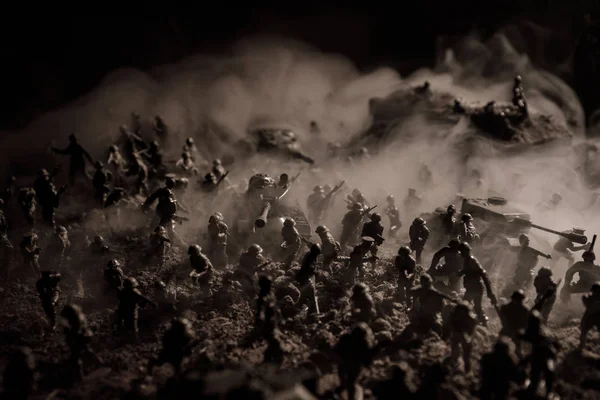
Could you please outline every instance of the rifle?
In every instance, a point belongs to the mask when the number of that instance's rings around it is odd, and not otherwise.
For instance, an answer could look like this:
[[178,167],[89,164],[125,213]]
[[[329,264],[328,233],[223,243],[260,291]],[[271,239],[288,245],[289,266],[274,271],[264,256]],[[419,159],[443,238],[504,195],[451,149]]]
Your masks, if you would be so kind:
[[361,214],[361,218],[367,215],[374,209],[378,206],[376,205],[374,206],[373,206],[362,211]]
[[180,225],[184,223],[182,222],[186,222],[191,221],[188,218],[175,215],[175,216],[172,217],[173,221],[174,221],[180,224]]
[[297,172],[299,173],[295,175],[290,181],[290,183],[292,183],[296,181],[301,174],[303,172],[301,171],[299,172]]
[[229,173],[229,171],[226,171],[225,174],[224,174],[220,177],[215,185],[215,188],[219,186],[224,180],[228,175]]
[[589,252],[593,252],[593,251],[597,237],[596,233],[595,235],[594,233],[592,241],[589,248],[588,249]]
[[[323,199],[322,201],[324,201],[332,197],[338,190],[342,188],[345,183],[345,181],[342,181],[337,185],[328,193],[326,195]],[[345,200],[349,203],[347,204],[350,204],[349,200]]]

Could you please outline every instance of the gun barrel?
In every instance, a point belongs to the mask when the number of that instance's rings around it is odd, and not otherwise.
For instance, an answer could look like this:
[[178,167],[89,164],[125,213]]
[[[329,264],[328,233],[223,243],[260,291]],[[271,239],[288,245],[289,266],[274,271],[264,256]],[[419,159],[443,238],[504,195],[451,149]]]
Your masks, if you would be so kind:
[[[588,238],[584,235],[570,232],[566,233],[565,232],[561,232],[534,224],[528,221],[526,221],[529,226],[536,229],[551,233],[566,238],[572,242],[580,244],[585,244],[588,242]],[[519,218],[519,222],[523,222],[526,220],[520,220]]]
[[255,226],[258,228],[263,228],[266,226],[268,214],[271,208],[271,204],[270,203],[266,203],[262,208],[261,213],[259,216],[255,221]]
[[594,250],[595,243],[597,238],[597,236],[598,235],[594,234],[591,244],[588,251],[593,252]]

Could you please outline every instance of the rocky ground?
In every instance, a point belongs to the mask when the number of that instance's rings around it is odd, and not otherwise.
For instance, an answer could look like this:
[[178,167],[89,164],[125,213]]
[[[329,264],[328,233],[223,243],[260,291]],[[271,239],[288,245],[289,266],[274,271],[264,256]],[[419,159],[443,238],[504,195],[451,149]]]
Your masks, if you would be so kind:
[[[153,399],[158,388],[164,386],[172,372],[168,366],[156,368],[152,377],[146,375],[146,362],[160,350],[160,337],[173,314],[180,314],[190,319],[200,341],[187,365],[204,372],[226,369],[242,370],[242,380],[254,379],[254,383],[268,392],[278,390],[300,379],[305,373],[319,371],[318,393],[325,394],[339,383],[327,351],[350,325],[347,316],[347,291],[337,283],[336,273],[342,265],[335,265],[333,277],[325,272],[319,276],[318,287],[321,310],[325,316],[319,321],[305,321],[303,312],[285,321],[282,328],[282,337],[286,358],[281,370],[262,364],[263,343],[240,346],[252,326],[253,300],[235,291],[235,287],[222,288],[222,278],[227,271],[219,271],[211,294],[201,292],[191,284],[185,249],[173,248],[165,265],[142,261],[147,231],[142,229],[105,234],[113,252],[104,258],[91,258],[83,240],[86,233],[84,224],[74,222],[69,225],[73,247],[64,269],[60,308],[68,302],[81,305],[95,334],[93,347],[103,362],[102,366],[86,360],[86,379],[71,386],[67,377],[66,358],[68,354],[61,331],[49,332],[34,287],[34,280],[23,274],[17,274],[11,284],[2,288],[0,306],[1,370],[6,362],[6,358],[17,346],[30,346],[38,359],[41,378],[34,399],[82,398],[113,399],[122,397],[133,388]],[[580,311],[572,312],[558,306],[550,324],[551,332],[561,345],[557,369],[558,377],[557,392],[564,398],[599,398],[600,359],[592,354],[600,351],[600,341],[594,332],[584,355],[575,352],[579,333],[578,324]],[[144,309],[140,316],[141,338],[139,343],[129,343],[113,335],[110,321],[116,305],[114,296],[104,293],[101,271],[109,258],[122,260],[126,274],[138,278],[145,294],[156,299],[153,283],[159,278],[167,283],[167,300],[176,305],[176,313],[167,305],[160,305],[158,310]],[[393,300],[395,281],[391,263],[398,244],[387,243],[377,268],[369,273],[366,280],[378,305],[380,318],[373,323],[376,339],[382,340],[397,336],[408,323],[406,311]],[[449,347],[436,336],[425,338],[420,348],[381,355],[365,373],[361,381],[366,389],[366,398],[372,398],[371,388],[387,377],[393,364],[404,360],[416,371],[414,379],[418,385],[423,367],[445,359],[449,354]],[[477,359],[493,345],[499,328],[499,322],[492,309],[487,309],[491,320],[489,329],[480,329],[475,346],[475,355]],[[474,374],[466,375],[459,369],[452,372],[450,378],[452,388],[469,399],[478,386],[478,366]],[[276,276],[286,276],[276,263],[266,271]]]

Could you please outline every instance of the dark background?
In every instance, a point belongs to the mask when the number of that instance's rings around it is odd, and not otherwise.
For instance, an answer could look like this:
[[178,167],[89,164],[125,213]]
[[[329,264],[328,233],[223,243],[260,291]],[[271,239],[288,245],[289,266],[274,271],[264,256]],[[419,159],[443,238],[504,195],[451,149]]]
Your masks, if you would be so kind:
[[[585,2],[557,6],[550,2],[521,0],[456,2],[423,0],[407,7],[402,2],[376,3],[367,1],[363,7],[342,7],[317,5],[310,2],[254,5],[239,7],[229,3],[229,9],[197,9],[171,15],[81,16],[64,14],[47,18],[43,13],[28,16],[24,25],[20,18],[7,18],[1,29],[2,52],[4,74],[0,77],[5,103],[0,114],[0,128],[20,128],[39,113],[59,106],[90,90],[109,71],[117,67],[129,66],[145,69],[153,66],[176,61],[197,52],[222,52],[240,38],[259,33],[279,34],[306,41],[327,52],[336,52],[349,56],[362,70],[384,64],[396,68],[403,75],[434,62],[436,38],[440,35],[466,34],[475,26],[486,37],[505,24],[526,19],[576,35],[580,34],[583,12],[590,9]],[[594,101],[586,100],[586,108],[595,107]],[[585,85],[570,82],[576,87]]]

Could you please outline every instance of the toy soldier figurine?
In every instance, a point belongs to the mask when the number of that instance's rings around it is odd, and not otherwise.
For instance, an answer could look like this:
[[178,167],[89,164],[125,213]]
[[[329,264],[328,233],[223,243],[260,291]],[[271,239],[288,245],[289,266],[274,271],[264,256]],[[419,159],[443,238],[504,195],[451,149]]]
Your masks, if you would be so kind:
[[217,180],[221,180],[226,174],[226,171],[222,164],[221,160],[219,159],[215,159],[212,164],[212,168],[211,173],[215,176]]
[[61,314],[66,321],[66,325],[64,331],[66,343],[70,351],[70,360],[73,370],[75,379],[80,381],[83,377],[83,363],[82,356],[87,355],[92,356],[96,362],[101,363],[101,361],[89,346],[93,334],[87,324],[87,318],[78,305],[66,305]]
[[370,294],[367,286],[363,283],[356,283],[352,289],[352,296],[350,297],[352,314],[353,321],[357,323],[363,322],[369,324],[372,320],[376,318],[376,311],[373,299]]
[[258,281],[259,290],[256,302],[255,321],[255,333],[262,333],[263,327],[260,325],[264,322],[264,317],[265,309],[269,302],[275,301],[275,295],[273,291],[271,278],[265,275],[260,275]]
[[354,285],[356,278],[357,272],[360,280],[364,279],[364,262],[369,262],[373,263],[377,258],[371,253],[371,257],[366,258],[367,253],[370,253],[374,243],[374,239],[370,237],[362,237],[362,241],[360,245],[355,246],[350,255],[349,260],[347,272],[350,278],[352,278],[348,280]]
[[416,189],[410,188],[406,197],[404,201],[404,205],[408,216],[413,218],[417,213],[423,202],[422,196],[417,195]]
[[240,255],[238,268],[235,272],[235,275],[245,289],[249,289],[253,287],[253,279],[255,272],[270,262],[262,255],[263,249],[257,244],[253,244],[249,246],[248,250]]
[[296,222],[290,218],[286,218],[281,231],[281,235],[283,239],[283,243],[280,245],[283,250],[283,256],[282,258],[286,268],[289,268],[295,259],[300,248],[302,244],[302,241],[299,233],[295,226]]
[[308,303],[308,315],[315,313],[320,314],[315,285],[316,265],[317,259],[321,252],[321,248],[319,244],[313,244],[308,252],[304,256],[300,268],[295,277],[297,285],[300,291],[300,297],[296,304],[301,305]]
[[26,187],[20,189],[18,197],[18,201],[19,205],[28,224],[30,229],[32,228],[35,221],[35,214],[37,201],[36,200],[37,196],[33,188]]
[[453,205],[449,205],[445,214],[441,215],[442,223],[443,227],[444,235],[448,239],[456,237],[456,220],[455,216],[456,212],[456,207]]
[[141,121],[141,115],[135,112],[131,112],[131,128],[132,132],[138,135],[142,134],[141,133],[142,126]]
[[522,290],[517,291],[513,292],[510,302],[500,307],[499,314],[502,324],[503,325],[499,335],[508,337],[512,339],[516,346],[517,353],[521,356],[521,348],[520,333],[527,327],[530,311],[524,304],[525,296]]
[[18,350],[11,355],[5,368],[3,376],[3,390],[0,395],[0,399],[5,400],[27,400],[36,388],[36,384],[39,377],[36,363],[33,353],[30,348],[25,347]]
[[442,335],[442,312],[444,308],[444,301],[455,302],[452,298],[447,295],[440,292],[432,287],[432,280],[431,276],[427,274],[423,274],[420,278],[420,284],[410,290],[410,295],[418,302],[418,306],[413,314],[411,324],[413,330],[417,333],[427,334],[430,330]]
[[158,308],[156,304],[144,296],[138,289],[138,283],[136,279],[132,277],[124,279],[123,287],[118,290],[118,294],[119,304],[116,313],[116,324],[117,332],[124,331],[132,334],[136,340],[138,336],[138,321],[139,307],[145,307],[146,304],[151,304],[154,308]]
[[142,210],[146,210],[151,206],[154,201],[159,200],[156,209],[156,214],[159,220],[158,225],[166,228],[172,240],[173,239],[177,239],[181,241],[175,233],[173,228],[174,222],[183,220],[175,215],[178,210],[186,211],[177,201],[172,191],[175,186],[175,180],[172,178],[167,178],[165,187],[159,189],[149,196],[142,206]]
[[317,227],[315,231],[318,235],[321,241],[321,247],[323,258],[323,270],[331,272],[331,264],[338,256],[341,251],[341,247],[339,243],[335,241],[329,230],[326,226],[322,225]]
[[272,281],[268,276],[261,275],[258,282],[259,286],[259,292],[257,300],[257,305],[255,317],[255,324],[254,331],[250,339],[251,342],[260,338],[264,339],[267,343],[267,347],[264,354],[264,362],[279,364],[283,363],[283,350],[280,342],[278,338],[279,333],[278,326],[279,312],[276,305],[275,296],[272,290]]
[[123,184],[123,175],[127,167],[127,163],[121,154],[117,145],[111,145],[109,148],[109,153],[108,158],[106,164],[114,179],[116,184],[120,185]]
[[430,233],[425,221],[423,218],[416,218],[409,229],[409,235],[410,241],[409,245],[411,250],[415,251],[415,256],[417,264],[421,264],[421,256],[426,243]]
[[[552,258],[553,262],[553,268],[563,257],[567,260],[570,266],[575,260],[573,253],[578,251],[585,250],[590,246],[586,244],[586,245],[577,246],[567,238],[561,236],[555,244],[553,248]],[[565,233],[573,233],[583,235],[586,230],[576,227],[569,231]]]
[[419,181],[426,187],[431,185],[433,176],[432,172],[426,164],[422,164],[419,170],[418,175]]
[[377,256],[378,246],[382,245],[384,240],[383,236],[384,229],[381,223],[381,215],[377,213],[373,213],[370,217],[370,221],[364,223],[361,234],[361,237],[371,237],[374,239],[374,243],[371,249],[371,253],[373,256]]
[[449,318],[450,335],[451,343],[451,359],[455,364],[460,357],[460,352],[462,349],[462,356],[465,372],[469,373],[471,369],[472,340],[477,324],[476,316],[473,312],[470,304],[465,302],[460,302],[455,307]]
[[217,268],[226,268],[228,264],[227,248],[228,232],[228,226],[223,220],[223,215],[219,212],[218,212],[209,217],[208,232],[209,245],[207,254]]
[[468,213],[464,213],[461,218],[461,221],[459,231],[459,237],[461,241],[467,243],[471,243],[475,242],[479,240],[479,235],[473,223],[473,217]]
[[408,291],[412,286],[416,269],[416,260],[411,256],[411,252],[410,248],[406,246],[401,246],[398,251],[398,254],[395,259],[395,267],[398,273],[398,296],[400,301],[407,304],[408,300],[406,296]]
[[530,287],[533,276],[534,270],[538,262],[538,257],[543,257],[547,259],[551,258],[550,254],[545,254],[529,246],[530,240],[526,234],[521,234],[519,237],[519,242],[521,246],[518,253],[517,262],[517,266],[514,275],[512,284],[505,290],[509,291],[513,288],[527,291]]
[[372,360],[374,343],[373,333],[367,324],[360,323],[355,326],[351,332],[343,335],[338,342],[334,350],[339,357],[338,374],[341,386],[340,389],[347,393],[347,399],[352,400],[362,399],[362,390],[357,383],[363,368],[369,366]]
[[545,379],[546,393],[546,398],[550,397],[553,391],[554,379],[554,364],[556,360],[556,347],[554,342],[545,334],[542,324],[542,318],[538,311],[534,310],[531,314],[525,333],[521,336],[523,340],[531,344],[531,352],[523,361],[524,366],[530,365],[530,384],[527,389],[529,395],[533,397],[538,392],[541,379]]
[[386,199],[387,201],[387,205],[385,209],[385,213],[388,217],[390,221],[389,236],[395,238],[398,230],[402,225],[400,218],[400,214],[398,209],[395,204],[395,197],[392,195],[388,195]]
[[159,258],[161,266],[165,263],[167,255],[170,249],[171,243],[165,227],[159,225],[155,228],[154,232],[150,235],[149,240],[149,246],[146,253],[146,258],[155,257]]
[[92,183],[95,191],[94,198],[97,200],[100,207],[103,207],[106,197],[110,191],[110,182],[112,178],[112,173],[108,170],[104,168],[104,164],[100,161],[96,161],[95,166],[96,170],[93,177]]
[[75,182],[77,173],[79,173],[88,179],[85,169],[85,160],[86,158],[91,165],[95,162],[87,151],[78,143],[75,135],[71,134],[69,137],[69,143],[68,147],[62,150],[54,147],[51,148],[55,153],[70,156],[69,175],[69,181],[72,186]]
[[107,284],[107,291],[117,291],[122,287],[125,276],[123,271],[120,266],[120,261],[113,259],[108,262],[103,274],[105,280]]
[[183,175],[189,176],[193,176],[198,174],[198,169],[197,169],[193,160],[191,156],[188,152],[183,152],[180,159],[176,163],[176,168],[181,171]]
[[[534,286],[536,290],[536,294],[535,303],[541,302],[545,295],[546,297],[540,310],[539,310],[545,323],[548,319],[556,299],[556,295],[558,284],[552,280],[552,270],[548,267],[541,267],[539,270],[534,280]],[[546,294],[550,292],[553,293],[549,296]]]
[[155,366],[161,366],[165,364],[170,364],[178,376],[181,372],[185,360],[191,353],[192,349],[196,343],[194,332],[189,321],[185,318],[174,318],[170,328],[163,334],[162,341],[162,349],[157,358],[154,358],[149,361],[147,369],[150,376]]
[[313,188],[313,193],[308,197],[307,202],[307,206],[309,213],[309,220],[313,222],[318,224],[321,220],[323,212],[323,204],[325,199],[324,190],[322,186],[318,185]]
[[70,248],[70,243],[67,229],[63,226],[57,225],[53,234],[50,239],[50,242],[44,252],[44,256],[47,260],[43,263],[53,270],[61,271],[63,265],[64,259]]
[[[590,289],[592,283],[597,281],[600,274],[600,267],[594,263],[595,259],[595,253],[589,250],[584,252],[582,256],[583,260],[572,265],[567,271],[565,276],[564,285],[561,291],[561,300],[564,302],[569,302],[571,293],[587,293]],[[573,277],[575,273],[579,273],[579,279],[576,283],[572,283]]]
[[202,248],[198,245],[194,244],[189,247],[188,252],[190,263],[193,269],[190,276],[195,283],[197,285],[204,289],[210,288],[213,275],[213,265],[206,255],[202,253]]
[[362,192],[358,189],[353,189],[352,193],[351,194],[347,196],[347,199],[350,204],[358,203],[362,205],[364,209],[365,208],[369,207],[369,205],[367,201]]
[[192,137],[188,137],[185,141],[182,151],[185,152],[189,153],[189,154],[191,158],[194,162],[199,161],[197,160],[198,154],[198,150],[194,140]]
[[23,262],[24,266],[29,266],[33,271],[36,276],[39,276],[41,269],[39,263],[39,256],[42,250],[41,248],[37,246],[37,242],[38,238],[37,234],[33,232],[28,232],[30,233],[25,234],[22,240],[19,245],[21,254],[23,258]]
[[40,170],[38,177],[34,183],[34,187],[38,202],[41,208],[43,219],[49,226],[53,227],[55,223],[54,218],[56,208],[58,208],[61,194],[66,190],[67,186],[63,186],[60,190],[57,191],[52,181],[54,175],[58,172],[58,167],[51,176],[46,169]]
[[59,273],[51,271],[41,271],[41,277],[36,284],[36,289],[40,298],[42,305],[44,311],[51,329],[55,329],[56,319],[56,312],[55,308],[58,302],[60,293],[59,283],[61,279],[61,277]]
[[101,255],[106,254],[110,252],[110,250],[104,239],[102,235],[96,235],[92,243],[90,243],[89,248],[91,253],[97,255]]
[[359,203],[354,203],[351,210],[344,215],[342,222],[343,227],[340,239],[340,244],[343,250],[348,245],[352,245],[358,234],[358,230],[362,221],[363,217],[363,206]]
[[581,329],[579,349],[583,349],[585,346],[588,332],[594,327],[600,330],[600,283],[594,283],[591,288],[591,292],[583,297],[582,300],[585,307],[585,311],[581,321],[580,329]]
[[158,178],[164,175],[166,168],[163,162],[163,153],[161,149],[158,141],[151,141],[149,148],[142,153],[147,162],[150,167],[150,178]]
[[497,301],[492,289],[490,281],[485,271],[477,259],[472,255],[469,243],[461,243],[459,248],[463,259],[463,269],[460,274],[463,278],[463,283],[466,290],[463,299],[466,301],[473,303],[475,311],[481,324],[487,324],[487,318],[484,313],[482,305],[482,299],[484,287],[493,306],[497,308]]
[[216,177],[213,173],[209,173],[204,176],[204,178],[201,182],[199,181],[201,184],[201,188],[205,193],[209,193],[213,191],[217,187],[218,183],[218,179]]
[[[451,239],[447,245],[435,253],[432,259],[430,267],[427,272],[433,277],[438,276],[448,277],[448,291],[460,292],[461,277],[460,274],[463,268],[463,258],[459,251],[460,243],[459,239]],[[444,260],[444,264],[438,265],[442,257]]]
[[513,343],[506,337],[500,337],[494,347],[493,352],[484,354],[481,359],[481,386],[478,397],[482,400],[508,400],[511,383],[521,383],[524,377],[520,372],[518,362],[518,358],[514,351]]

